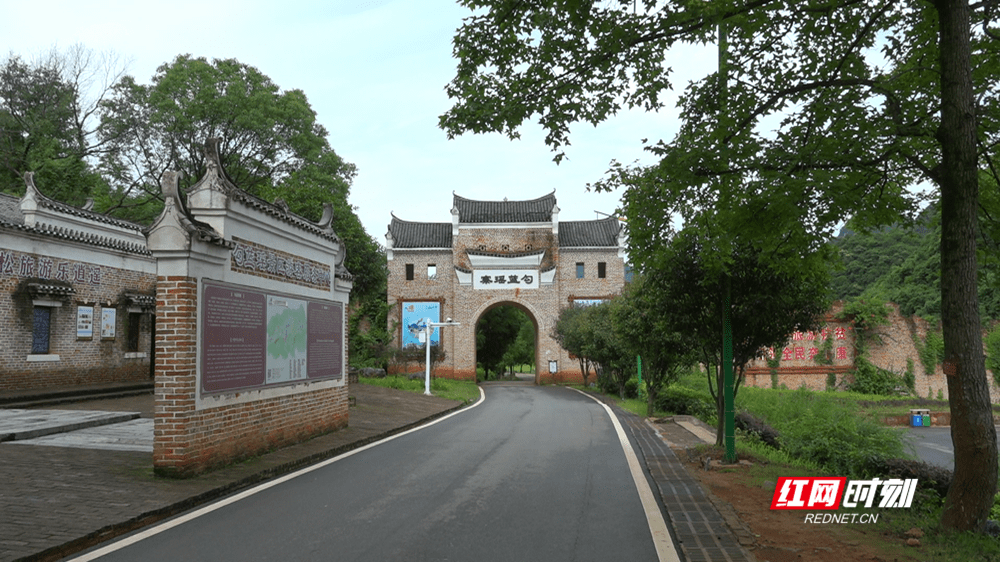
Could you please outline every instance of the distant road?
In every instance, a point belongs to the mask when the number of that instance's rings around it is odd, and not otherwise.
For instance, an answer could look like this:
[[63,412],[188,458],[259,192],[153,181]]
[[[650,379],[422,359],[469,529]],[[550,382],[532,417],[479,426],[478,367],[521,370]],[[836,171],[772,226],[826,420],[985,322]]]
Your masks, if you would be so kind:
[[514,385],[487,387],[485,403],[428,427],[353,455],[264,490],[98,558],[103,561],[176,561],[449,560],[501,561],[518,560],[568,561],[657,560],[657,552],[622,446],[605,409],[589,398],[566,388]]
[[[954,450],[949,427],[932,427],[907,428],[905,435],[907,441],[913,446],[919,460],[954,471]],[[1000,447],[1000,429],[998,429],[998,447]]]

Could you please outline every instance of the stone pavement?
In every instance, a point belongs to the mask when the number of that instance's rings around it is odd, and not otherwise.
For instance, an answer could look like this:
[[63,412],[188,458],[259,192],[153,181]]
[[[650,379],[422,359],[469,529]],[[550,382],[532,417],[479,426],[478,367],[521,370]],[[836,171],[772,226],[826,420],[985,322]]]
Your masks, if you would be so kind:
[[[405,430],[461,407],[456,401],[364,385],[351,385],[350,394],[357,402],[350,410],[350,427],[188,480],[169,480],[152,476],[151,450],[152,395],[55,405],[60,410],[0,410],[0,435],[18,434],[33,439],[0,442],[0,558],[0,562],[59,560],[74,553],[251,486]],[[632,432],[659,491],[683,561],[753,561],[754,557],[741,544],[742,525],[734,514],[726,514],[726,505],[716,505],[688,473],[669,447],[689,447],[712,438],[711,429],[695,420],[681,416],[656,425],[612,405],[620,420]],[[11,424],[16,417],[46,427],[45,419],[66,421],[75,416],[94,422],[118,407],[127,411],[129,421],[58,434],[31,436]]]

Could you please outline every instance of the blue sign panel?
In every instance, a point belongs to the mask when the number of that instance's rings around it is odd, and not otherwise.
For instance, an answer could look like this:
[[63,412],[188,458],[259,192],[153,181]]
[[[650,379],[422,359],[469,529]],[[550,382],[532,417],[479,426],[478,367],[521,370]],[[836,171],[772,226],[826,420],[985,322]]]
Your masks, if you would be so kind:
[[[440,302],[402,302],[402,347],[415,346],[424,346],[419,339],[419,335],[423,328],[425,320],[429,318],[431,322],[440,322]],[[438,345],[440,338],[440,331],[436,329],[431,333],[431,345]]]

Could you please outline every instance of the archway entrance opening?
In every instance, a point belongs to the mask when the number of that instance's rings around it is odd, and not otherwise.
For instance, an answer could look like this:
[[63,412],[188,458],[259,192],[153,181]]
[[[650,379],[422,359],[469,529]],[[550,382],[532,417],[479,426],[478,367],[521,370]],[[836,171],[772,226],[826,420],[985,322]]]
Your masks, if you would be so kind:
[[514,303],[502,302],[487,308],[476,322],[476,363],[477,381],[505,380],[537,381],[537,362],[538,336],[537,321],[528,310]]

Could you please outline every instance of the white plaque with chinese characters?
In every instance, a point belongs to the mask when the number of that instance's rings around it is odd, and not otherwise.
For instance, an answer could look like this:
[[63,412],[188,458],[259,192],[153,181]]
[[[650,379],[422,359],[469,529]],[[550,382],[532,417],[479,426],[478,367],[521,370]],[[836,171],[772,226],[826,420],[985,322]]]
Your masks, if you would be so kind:
[[525,270],[505,269],[503,270],[474,270],[473,275],[473,290],[504,289],[537,289],[539,285],[539,270]]

